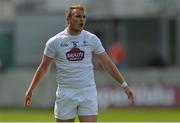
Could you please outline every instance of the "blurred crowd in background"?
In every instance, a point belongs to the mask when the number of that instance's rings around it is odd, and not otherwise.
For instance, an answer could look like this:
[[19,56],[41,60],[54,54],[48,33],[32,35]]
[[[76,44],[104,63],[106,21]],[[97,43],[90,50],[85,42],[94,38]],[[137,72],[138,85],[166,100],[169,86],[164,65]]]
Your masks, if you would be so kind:
[[[151,84],[157,86],[142,86],[140,89],[135,86],[134,87],[138,94],[143,93],[144,97],[139,97],[139,103],[137,100],[137,105],[143,105],[146,101],[151,100],[149,105],[154,104],[163,105],[162,103],[167,106],[178,105],[180,99],[175,97],[180,93],[175,89],[170,88],[170,90],[165,92],[165,87],[159,85],[179,85],[180,75],[179,77],[180,65],[180,0],[0,0],[0,106],[11,106],[12,102],[8,101],[15,97],[11,95],[16,94],[16,100],[13,104],[22,105],[23,95],[36,67],[40,62],[46,41],[51,37],[61,31],[66,27],[66,22],[64,17],[65,11],[70,4],[82,4],[86,6],[87,10],[87,21],[85,29],[95,34],[100,38],[105,49],[119,69],[123,71],[124,75],[129,83],[133,85],[138,85]],[[53,69],[45,80],[45,85],[40,88],[39,95],[46,93],[47,97],[51,99],[55,89],[55,73]],[[114,82],[108,82],[112,80],[102,71],[97,70],[99,69],[98,63],[95,63],[95,68],[98,68],[95,72],[96,78],[98,85],[110,85]],[[102,105],[109,105],[115,101],[126,101],[126,97],[120,98],[106,95],[106,90],[100,89],[102,95],[106,97],[101,96]],[[54,102],[41,97],[41,100],[35,102],[35,106],[40,105],[40,101],[44,100],[43,106],[51,105]],[[155,93],[149,93],[149,89],[154,90]],[[6,88],[10,90],[5,94]],[[114,95],[115,91],[110,94]],[[34,97],[38,99],[40,96]],[[122,102],[122,106],[126,103]]]
[[[124,65],[118,65],[125,67],[144,67],[153,66],[157,67],[172,66],[179,66],[180,62],[180,58],[179,51],[180,47],[179,28],[180,22],[179,12],[180,4],[179,0],[113,0],[104,2],[103,0],[27,0],[0,0],[0,52],[1,66],[4,65],[4,69],[14,67],[26,67],[38,64],[40,54],[46,41],[53,35],[62,30],[65,26],[64,12],[70,4],[84,4],[87,8],[87,22],[86,29],[96,34],[101,39],[103,44],[107,51],[112,50],[113,46],[112,45],[117,42],[120,46],[123,53],[119,53],[120,60],[114,59],[116,53],[110,54],[117,64],[126,64]],[[38,28],[39,26],[43,28]]]

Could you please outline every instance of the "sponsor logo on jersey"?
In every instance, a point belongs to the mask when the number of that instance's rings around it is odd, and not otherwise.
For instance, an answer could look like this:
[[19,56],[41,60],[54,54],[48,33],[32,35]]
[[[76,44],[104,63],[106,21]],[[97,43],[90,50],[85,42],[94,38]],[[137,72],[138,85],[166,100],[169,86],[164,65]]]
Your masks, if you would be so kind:
[[75,42],[71,42],[73,43],[73,47],[70,51],[66,53],[66,58],[70,61],[79,61],[83,60],[84,56],[84,51],[83,51],[78,48],[77,47],[77,42],[73,41]]
[[68,52],[66,54],[66,58],[70,61],[79,61],[83,60],[84,56],[84,51],[83,51],[78,48],[73,48]]

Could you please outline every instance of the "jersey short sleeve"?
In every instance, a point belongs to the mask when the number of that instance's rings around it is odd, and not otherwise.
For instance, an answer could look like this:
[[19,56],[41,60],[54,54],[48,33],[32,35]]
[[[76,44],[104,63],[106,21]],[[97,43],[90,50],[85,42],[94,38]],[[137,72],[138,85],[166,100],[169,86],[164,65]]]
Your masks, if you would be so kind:
[[51,39],[47,41],[44,51],[44,54],[51,58],[55,58],[56,54],[55,43],[55,41]]
[[93,51],[95,54],[99,54],[105,52],[105,51],[104,47],[103,47],[101,42],[99,38],[96,36],[94,36],[93,39],[94,43],[93,47]]

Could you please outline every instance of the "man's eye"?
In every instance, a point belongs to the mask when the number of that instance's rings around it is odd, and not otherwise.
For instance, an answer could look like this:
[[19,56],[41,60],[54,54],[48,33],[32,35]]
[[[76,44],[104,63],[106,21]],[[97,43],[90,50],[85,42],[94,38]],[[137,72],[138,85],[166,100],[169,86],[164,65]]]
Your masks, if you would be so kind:
[[79,15],[74,16],[80,18],[82,16]]
[[85,14],[84,16],[78,15],[74,16],[78,18],[84,17],[82,18],[86,18]]

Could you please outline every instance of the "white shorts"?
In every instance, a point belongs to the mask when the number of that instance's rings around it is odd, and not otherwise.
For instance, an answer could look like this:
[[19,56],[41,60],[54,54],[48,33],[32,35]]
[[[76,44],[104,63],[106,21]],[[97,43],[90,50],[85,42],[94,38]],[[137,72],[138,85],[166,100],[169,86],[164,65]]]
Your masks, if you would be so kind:
[[55,118],[64,120],[67,119],[72,119],[76,117],[77,115],[79,116],[96,115],[98,114],[97,95],[97,91],[95,86],[91,87],[93,86],[81,89],[63,88],[58,89],[56,93],[56,99],[55,103],[54,112]]

